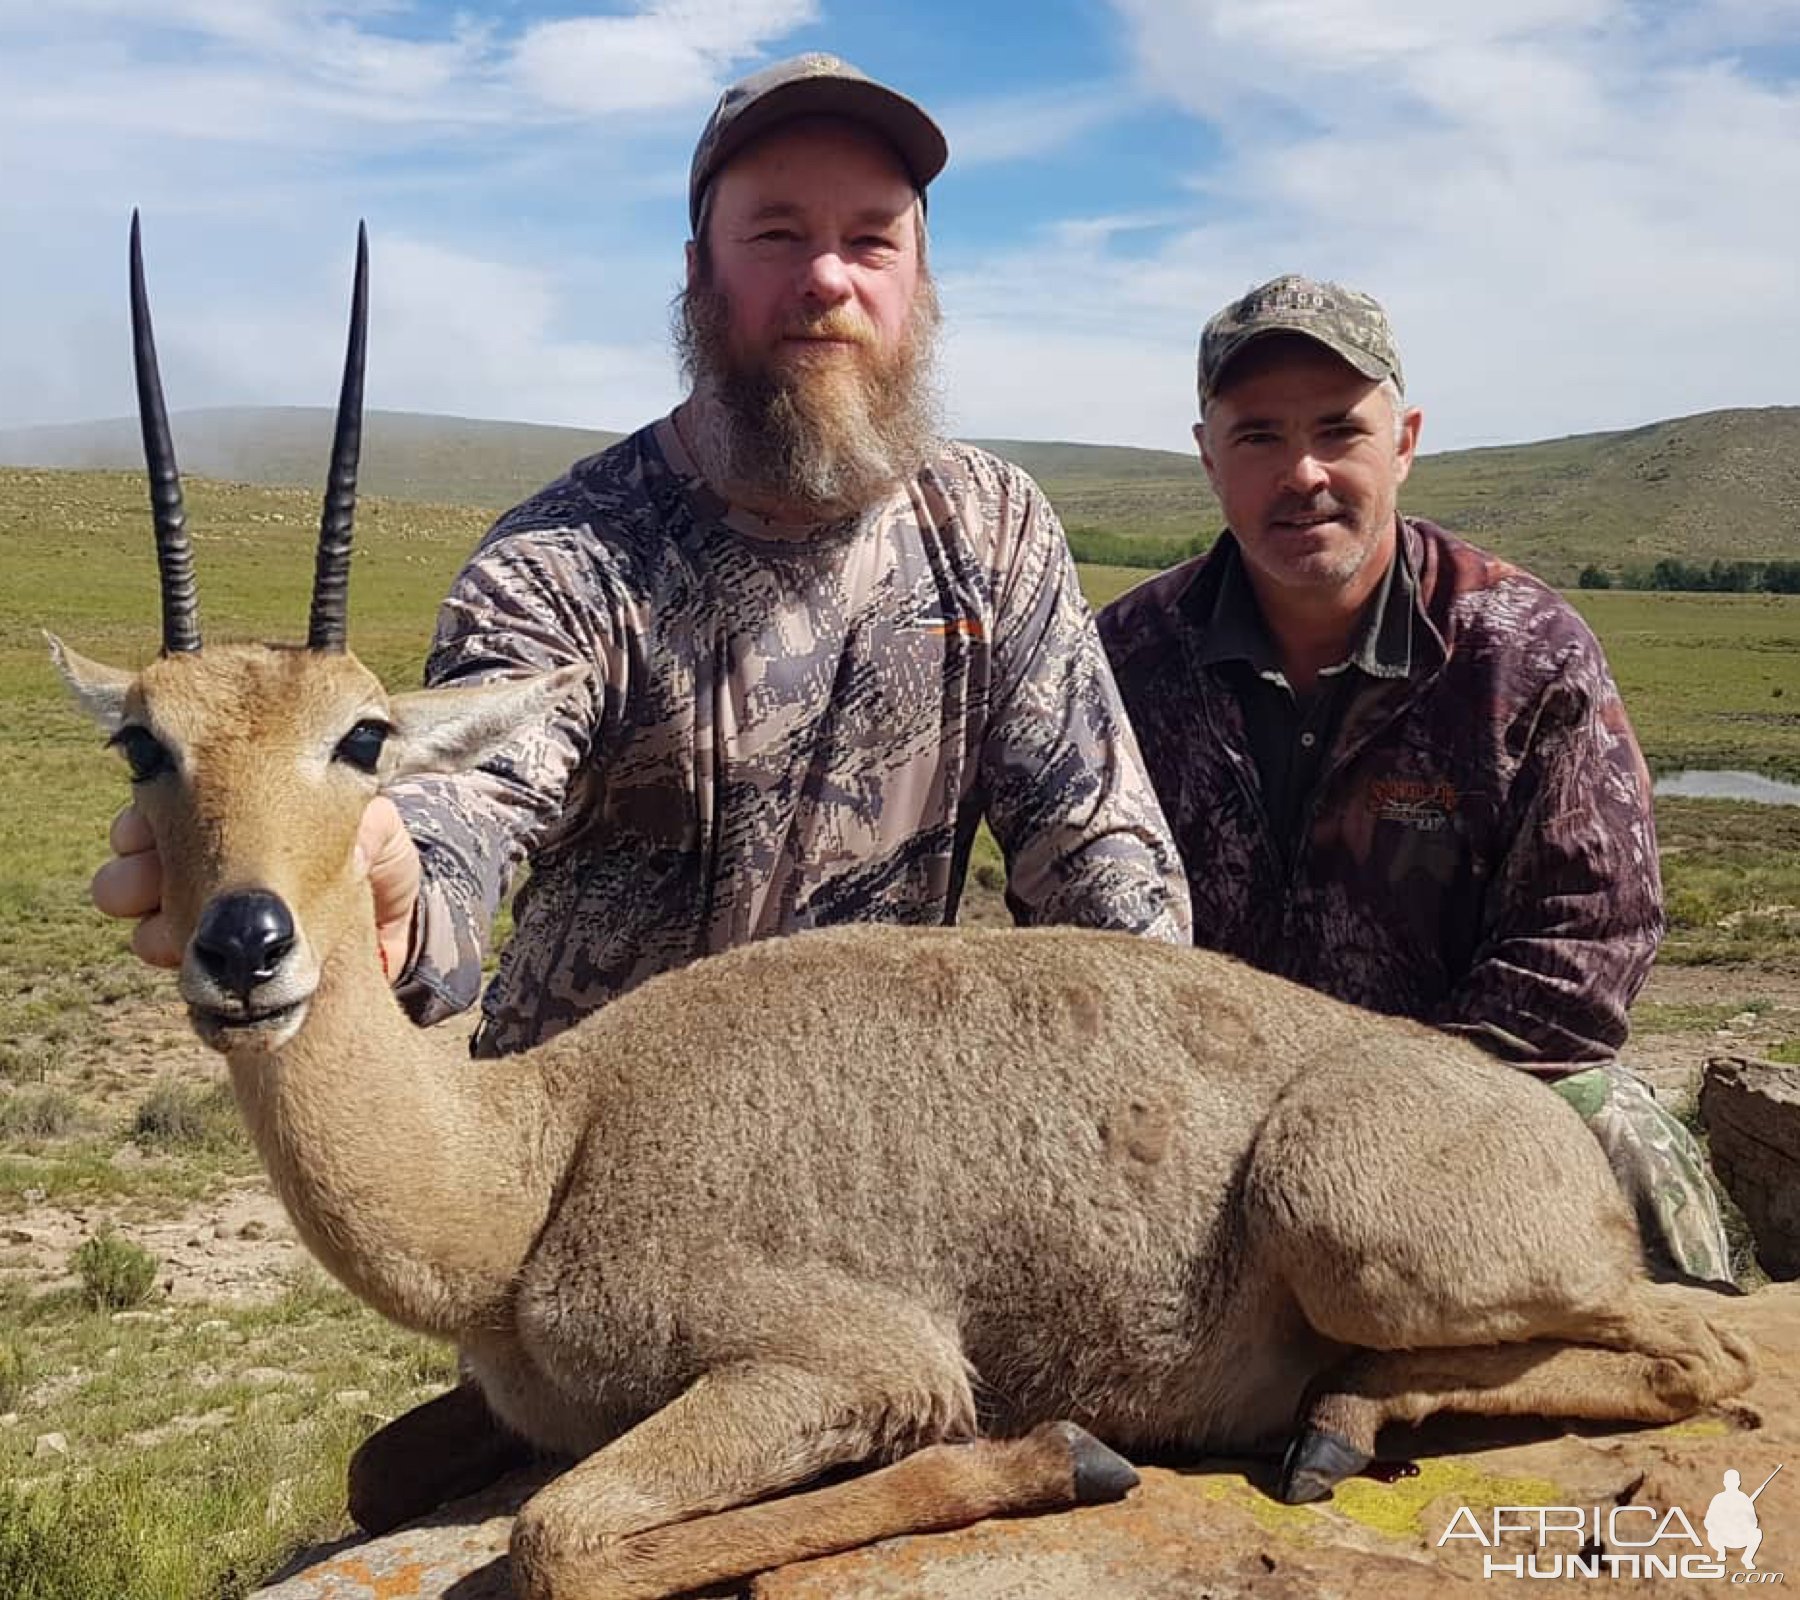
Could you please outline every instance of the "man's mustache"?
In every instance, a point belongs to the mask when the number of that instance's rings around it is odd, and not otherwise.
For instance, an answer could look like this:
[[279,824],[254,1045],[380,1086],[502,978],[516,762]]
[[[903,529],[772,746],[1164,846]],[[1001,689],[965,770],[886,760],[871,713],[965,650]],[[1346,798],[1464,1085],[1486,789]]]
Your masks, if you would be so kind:
[[1338,518],[1347,515],[1347,509],[1331,495],[1309,497],[1283,496],[1275,502],[1268,515],[1269,521],[1285,521],[1308,517],[1321,517]]
[[793,320],[784,325],[782,333],[783,338],[822,339],[838,340],[864,347],[873,347],[877,342],[875,331],[867,320],[856,314],[839,308],[811,317]]

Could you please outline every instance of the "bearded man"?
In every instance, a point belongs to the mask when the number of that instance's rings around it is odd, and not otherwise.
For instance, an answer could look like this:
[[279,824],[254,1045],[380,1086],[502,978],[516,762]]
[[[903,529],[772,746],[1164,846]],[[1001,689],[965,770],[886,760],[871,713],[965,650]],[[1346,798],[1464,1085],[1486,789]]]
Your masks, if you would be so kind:
[[[590,458],[498,520],[457,579],[441,613],[426,679],[446,686],[582,662],[592,671],[586,699],[520,734],[477,773],[405,783],[370,808],[362,839],[396,990],[418,1020],[430,1023],[474,1001],[492,918],[520,862],[531,865],[473,1048],[490,1056],[541,1043],[652,974],[752,939],[849,920],[923,924],[954,921],[976,825],[985,817],[1003,849],[1014,919],[1122,929],[1187,941],[1188,891],[1052,510],[1023,471],[936,433],[933,382],[937,306],[926,259],[924,190],[948,159],[944,135],[920,107],[831,56],[778,63],[726,90],[700,139],[690,171],[687,277],[675,338],[692,391],[673,413]],[[136,813],[124,813],[94,890],[102,910],[142,917],[135,944],[152,961],[176,957],[156,910],[161,876]]]

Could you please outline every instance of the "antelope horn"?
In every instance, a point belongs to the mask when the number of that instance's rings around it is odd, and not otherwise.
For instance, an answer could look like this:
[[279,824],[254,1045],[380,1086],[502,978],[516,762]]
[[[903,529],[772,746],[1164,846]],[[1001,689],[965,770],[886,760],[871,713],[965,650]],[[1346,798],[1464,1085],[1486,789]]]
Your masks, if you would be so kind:
[[360,453],[367,316],[367,228],[359,222],[355,278],[347,354],[335,426],[329,475],[318,543],[307,647],[326,653],[341,653],[346,649],[348,584],[354,514],[356,476]]
[[195,652],[201,648],[191,543],[187,530],[179,473],[174,454],[159,373],[144,280],[138,211],[133,210],[130,234],[130,290],[136,384],[155,532],[162,602],[164,654]]

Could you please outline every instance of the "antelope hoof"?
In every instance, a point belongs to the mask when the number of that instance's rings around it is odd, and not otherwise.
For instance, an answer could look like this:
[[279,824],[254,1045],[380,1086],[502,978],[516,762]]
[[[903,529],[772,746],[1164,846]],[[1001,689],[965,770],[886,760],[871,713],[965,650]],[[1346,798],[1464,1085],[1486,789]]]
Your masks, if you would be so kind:
[[1353,1445],[1341,1435],[1308,1426],[1297,1434],[1284,1457],[1278,1498],[1286,1504],[1304,1504],[1328,1498],[1337,1483],[1365,1469],[1373,1458]]
[[1128,1461],[1072,1422],[1061,1421],[1045,1425],[1044,1431],[1054,1436],[1070,1458],[1075,1505],[1108,1503],[1120,1500],[1139,1483],[1139,1475]]

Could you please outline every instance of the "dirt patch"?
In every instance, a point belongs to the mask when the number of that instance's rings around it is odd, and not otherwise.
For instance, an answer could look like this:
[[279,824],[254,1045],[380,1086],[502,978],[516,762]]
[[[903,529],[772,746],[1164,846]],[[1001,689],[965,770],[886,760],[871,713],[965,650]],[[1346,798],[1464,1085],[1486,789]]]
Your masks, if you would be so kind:
[[1692,1105],[1707,1057],[1723,1054],[1761,1056],[1800,1036],[1800,972],[1756,966],[1681,966],[1661,964],[1653,971],[1634,1012],[1634,1031],[1622,1058],[1650,1081],[1660,1096],[1679,1112]]
[[[105,1226],[152,1253],[160,1263],[152,1302],[264,1303],[281,1295],[308,1257],[264,1175],[223,1177],[197,1200],[158,1196],[156,1174],[167,1158],[144,1150],[130,1138],[137,1111],[156,1087],[169,1082],[200,1090],[228,1082],[222,1057],[199,1043],[178,1000],[125,1000],[111,1008],[95,1041],[72,1052],[45,1084],[66,1091],[78,1105],[82,1126],[119,1139],[109,1161],[142,1181],[133,1184],[135,1199],[60,1200],[26,1188],[23,1207],[0,1218],[0,1284],[19,1284],[32,1296],[77,1286],[67,1264],[80,1243]],[[447,1038],[465,1042],[475,1020],[472,1013],[442,1025]]]
[[66,1270],[71,1251],[105,1224],[159,1258],[158,1296],[177,1302],[255,1302],[274,1298],[288,1285],[305,1255],[279,1203],[263,1178],[240,1181],[223,1193],[182,1208],[174,1217],[148,1221],[123,1208],[88,1204],[73,1209],[39,1202],[0,1225],[0,1281],[23,1281],[34,1294],[75,1286],[78,1280]]

